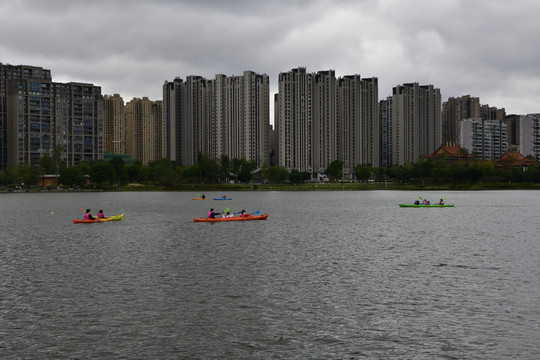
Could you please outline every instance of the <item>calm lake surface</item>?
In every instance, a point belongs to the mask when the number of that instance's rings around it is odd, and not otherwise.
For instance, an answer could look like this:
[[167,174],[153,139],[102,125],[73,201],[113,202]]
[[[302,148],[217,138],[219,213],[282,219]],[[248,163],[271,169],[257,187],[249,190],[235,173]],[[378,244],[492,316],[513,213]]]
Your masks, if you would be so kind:
[[[387,191],[277,192],[229,192],[232,201],[192,201],[196,193],[172,192],[90,193],[38,193],[0,194],[0,359],[451,359],[539,359],[540,344],[540,191],[475,191],[425,192]],[[193,217],[203,217],[210,207],[271,214],[266,221],[215,223],[193,223]],[[125,214],[123,221],[97,224],[72,224],[72,219],[82,217],[81,209],[104,210],[106,215]],[[456,208],[398,208],[397,203],[411,203],[420,196],[435,202],[442,197]],[[205,193],[210,199],[218,193]]]

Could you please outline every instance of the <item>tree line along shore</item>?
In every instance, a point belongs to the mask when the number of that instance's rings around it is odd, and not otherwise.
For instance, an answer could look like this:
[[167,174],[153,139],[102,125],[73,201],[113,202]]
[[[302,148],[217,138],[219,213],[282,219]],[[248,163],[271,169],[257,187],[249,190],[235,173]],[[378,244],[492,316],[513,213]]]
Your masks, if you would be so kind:
[[[137,160],[131,164],[127,164],[119,157],[113,157],[108,163],[102,160],[82,162],[78,165],[70,168],[48,155],[41,156],[38,167],[22,164],[0,171],[0,191],[6,192],[21,191],[168,191],[194,191],[199,192],[217,190],[376,190],[384,189],[394,190],[423,189],[446,190],[472,189],[536,189],[540,187],[540,165],[533,161],[532,166],[524,167],[515,166],[501,167],[492,161],[472,158],[451,162],[444,158],[423,158],[415,163],[410,163],[403,166],[375,167],[368,165],[358,165],[348,176],[343,173],[343,163],[337,160],[330,163],[323,179],[312,173],[276,166],[263,166],[257,169],[255,163],[242,159],[230,159],[226,156],[214,159],[200,153],[196,164],[187,166],[165,159],[157,160],[145,165]],[[54,183],[50,184],[43,183],[46,176],[54,179]]]

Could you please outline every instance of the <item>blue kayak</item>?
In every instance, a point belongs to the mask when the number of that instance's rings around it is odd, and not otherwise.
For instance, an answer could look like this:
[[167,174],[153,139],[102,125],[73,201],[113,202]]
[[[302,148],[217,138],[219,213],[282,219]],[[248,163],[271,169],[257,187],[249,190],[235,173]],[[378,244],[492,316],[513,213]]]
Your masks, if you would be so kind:
[[232,198],[213,198],[213,200],[232,200]]

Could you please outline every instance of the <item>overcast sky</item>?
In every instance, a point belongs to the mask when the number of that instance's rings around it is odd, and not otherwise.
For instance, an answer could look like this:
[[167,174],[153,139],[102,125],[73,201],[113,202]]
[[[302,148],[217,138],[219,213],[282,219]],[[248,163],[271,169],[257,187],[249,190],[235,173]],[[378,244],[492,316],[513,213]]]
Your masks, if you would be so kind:
[[387,98],[397,84],[416,82],[441,88],[442,100],[465,95],[480,97],[480,103],[506,109],[507,114],[540,113],[540,20],[540,1],[534,0],[267,0],[201,0],[185,1],[163,0],[141,1],[97,0],[14,0],[0,2],[0,62],[4,64],[40,66],[51,70],[54,82],[86,82],[101,86],[103,94],[119,93],[126,102],[133,98],[146,96],[153,100],[162,100],[162,82],[197,74],[212,80],[216,74],[241,75],[245,69],[270,75],[271,99],[277,90],[278,74],[303,65],[310,72],[334,69],[337,76],[359,74],[363,77],[377,77],[379,81],[379,99]]

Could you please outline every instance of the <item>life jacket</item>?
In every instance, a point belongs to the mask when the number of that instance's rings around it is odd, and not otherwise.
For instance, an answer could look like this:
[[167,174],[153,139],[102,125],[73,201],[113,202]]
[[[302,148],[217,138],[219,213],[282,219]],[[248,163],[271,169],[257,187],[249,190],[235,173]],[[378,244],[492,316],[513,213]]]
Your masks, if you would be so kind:
[[209,218],[212,218],[212,213],[210,210],[207,214],[208,219]]
[[103,215],[103,213],[98,212],[97,217],[100,218],[104,218]]
[[85,220],[89,220],[89,216],[90,214],[89,213],[85,213],[84,216],[84,218]]

